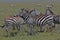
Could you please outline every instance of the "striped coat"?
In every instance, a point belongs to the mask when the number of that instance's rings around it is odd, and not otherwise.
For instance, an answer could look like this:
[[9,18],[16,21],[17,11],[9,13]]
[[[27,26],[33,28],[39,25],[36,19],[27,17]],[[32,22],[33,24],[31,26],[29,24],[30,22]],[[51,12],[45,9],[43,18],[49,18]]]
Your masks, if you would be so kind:
[[[28,21],[30,21],[29,23],[31,23],[31,21],[30,20],[35,21],[32,23],[33,25],[35,23],[36,25],[40,26],[40,28],[42,28],[42,26],[43,26],[45,25],[48,24],[49,26],[54,27],[55,26],[53,21],[53,16],[52,15],[40,15],[30,19]],[[33,20],[32,20],[33,19]]]
[[10,32],[9,32],[11,25],[14,30],[16,25],[17,30],[20,31],[22,30],[22,26],[24,23],[24,21],[22,17],[18,16],[13,16],[11,17],[6,17],[4,22],[5,22],[3,26],[5,27],[7,34],[8,36]]
[[53,30],[55,26],[53,20],[53,16],[51,15],[45,15],[41,14],[36,16],[29,16],[33,14],[28,13],[22,13],[23,18],[26,18],[28,15],[28,18],[26,20],[27,23],[29,28],[28,29],[29,33],[32,33],[33,35],[33,26],[36,25],[40,26],[40,30],[42,31],[42,27],[47,24],[50,26],[51,26],[51,27]]

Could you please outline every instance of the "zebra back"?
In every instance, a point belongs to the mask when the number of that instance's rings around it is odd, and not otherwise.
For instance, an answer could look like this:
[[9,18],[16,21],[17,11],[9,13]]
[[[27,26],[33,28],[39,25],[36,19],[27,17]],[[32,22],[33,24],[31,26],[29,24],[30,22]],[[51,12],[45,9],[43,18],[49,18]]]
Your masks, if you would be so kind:
[[47,21],[53,21],[53,16],[51,15],[41,15],[37,17],[36,18],[36,23],[39,25],[43,25],[47,23],[49,22]]
[[22,23],[20,24],[24,23],[24,21],[22,17],[18,16],[19,17],[15,16],[12,16],[5,18],[5,21],[15,23]]

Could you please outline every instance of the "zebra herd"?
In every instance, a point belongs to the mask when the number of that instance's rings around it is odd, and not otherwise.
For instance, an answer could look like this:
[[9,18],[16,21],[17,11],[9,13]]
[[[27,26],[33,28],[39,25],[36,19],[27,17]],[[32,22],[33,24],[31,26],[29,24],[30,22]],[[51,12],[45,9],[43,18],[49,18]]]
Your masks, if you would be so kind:
[[[45,25],[49,25],[47,26],[51,29],[52,33],[55,29],[55,24],[60,24],[60,15],[54,15],[53,12],[49,9],[47,9],[45,14],[43,14],[39,11],[35,9],[30,10],[32,9],[27,9],[23,8],[20,10],[22,11],[17,14],[13,16],[5,18],[4,23],[4,25],[0,27],[7,29],[6,30],[7,35],[10,35],[9,29],[10,31],[10,27],[11,25],[13,29],[15,29],[15,25],[19,33],[20,32],[22,31],[22,25],[27,24],[27,30],[28,28],[27,32],[31,35],[35,34],[36,33],[34,29],[35,26],[38,26],[40,28],[40,32],[43,32],[44,31],[43,28]],[[58,20],[57,21],[57,19],[58,19]]]

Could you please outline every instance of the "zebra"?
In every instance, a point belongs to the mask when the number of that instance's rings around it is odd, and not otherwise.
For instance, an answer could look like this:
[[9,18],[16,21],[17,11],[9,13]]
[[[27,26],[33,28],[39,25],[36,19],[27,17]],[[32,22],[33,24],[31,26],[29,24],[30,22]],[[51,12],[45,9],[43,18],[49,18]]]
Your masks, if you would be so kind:
[[10,32],[9,32],[11,25],[14,30],[16,25],[17,30],[21,32],[22,30],[22,26],[24,23],[24,21],[22,17],[18,16],[8,16],[10,17],[6,17],[4,21],[4,25],[0,27],[7,29],[6,30],[7,34],[8,37],[10,34]]
[[53,16],[53,20],[54,24],[60,24],[60,15],[53,14],[55,13],[51,10],[50,10],[49,6],[46,10],[46,13],[44,14],[48,15],[52,15]]
[[54,18],[54,23],[56,24],[60,24],[60,15],[55,15],[54,12],[49,8],[51,7],[47,7],[45,15],[50,15],[54,16],[53,20]]
[[54,15],[54,13],[51,6],[47,6],[45,14],[48,15]]
[[[34,10],[32,10],[33,12],[31,12],[32,16],[35,14],[35,16],[37,16],[36,14],[38,14],[39,15],[40,14],[41,16],[42,12],[40,12],[37,10],[38,12],[33,13],[34,12]],[[54,16],[52,14],[53,14],[53,11],[48,10],[50,9],[50,7],[48,7],[48,9],[46,11],[49,11],[50,12],[50,15]],[[48,13],[45,14],[46,15],[47,14],[48,15]],[[36,10],[35,10],[36,11]],[[52,14],[51,13],[52,13]],[[54,18],[53,19],[54,19]],[[53,22],[54,22],[54,21]]]
[[53,7],[47,6],[46,13],[44,14],[49,15],[53,15],[54,17],[54,23],[56,24],[60,24],[60,15],[55,15],[53,11],[50,9]]
[[[36,33],[32,30],[35,30],[33,29],[34,25],[38,25],[40,27],[40,31],[42,31],[42,27],[47,24],[50,26],[51,26],[52,31],[55,27],[53,20],[53,16],[51,15],[45,15],[41,14],[37,16],[35,16],[33,17],[31,13],[35,11],[31,11],[30,13],[22,13],[19,15],[24,16],[22,17],[26,19],[26,24],[27,22],[29,29],[28,27],[28,31],[31,35],[32,34]],[[27,16],[27,20],[26,18]]]

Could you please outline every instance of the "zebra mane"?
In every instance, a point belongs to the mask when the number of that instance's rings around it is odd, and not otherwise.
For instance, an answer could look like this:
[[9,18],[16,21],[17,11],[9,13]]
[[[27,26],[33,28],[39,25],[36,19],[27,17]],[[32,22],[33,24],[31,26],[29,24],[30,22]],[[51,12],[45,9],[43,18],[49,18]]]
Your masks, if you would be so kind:
[[24,10],[28,13],[30,11],[26,10]]
[[41,13],[41,14],[38,15],[33,18],[38,18],[43,16],[45,15]]
[[46,9],[51,13],[54,14],[50,9]]
[[29,13],[33,12],[35,10],[31,10]]
[[14,18],[15,17],[16,18],[21,16],[9,16],[4,19],[7,19]]

